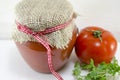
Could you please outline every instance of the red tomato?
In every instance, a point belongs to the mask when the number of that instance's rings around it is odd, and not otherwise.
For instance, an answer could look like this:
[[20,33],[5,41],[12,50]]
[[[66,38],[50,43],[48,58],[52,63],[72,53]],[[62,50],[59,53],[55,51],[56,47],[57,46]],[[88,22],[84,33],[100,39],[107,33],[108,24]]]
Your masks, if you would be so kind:
[[111,62],[111,61],[115,54],[117,47],[117,42],[113,35],[110,32],[99,27],[93,26],[89,26],[91,27],[87,27],[82,30],[81,31],[78,36],[75,44],[75,48],[76,54],[80,60],[81,62],[89,64],[90,63],[90,59],[93,59],[95,64],[96,65],[97,65],[102,62],[106,62],[107,63]]

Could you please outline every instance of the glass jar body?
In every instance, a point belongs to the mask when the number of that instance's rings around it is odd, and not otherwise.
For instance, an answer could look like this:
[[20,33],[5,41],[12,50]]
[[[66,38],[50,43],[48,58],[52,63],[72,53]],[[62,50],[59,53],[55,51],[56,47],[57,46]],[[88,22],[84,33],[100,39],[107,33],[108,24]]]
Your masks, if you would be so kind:
[[[49,66],[48,68],[48,63],[47,59],[48,59],[47,55],[47,51],[45,47],[41,44],[37,42],[29,41],[23,43],[15,42],[18,49],[21,54],[26,62],[30,65],[30,67],[34,69],[35,71],[40,72],[46,73],[50,73]],[[63,49],[58,49],[54,47],[51,47],[52,53],[51,52],[52,58],[53,66],[56,71],[62,68],[67,62],[70,56],[74,46],[76,40],[77,34],[77,28],[75,27],[72,33],[73,33],[72,35],[72,39],[70,40],[67,48]]]

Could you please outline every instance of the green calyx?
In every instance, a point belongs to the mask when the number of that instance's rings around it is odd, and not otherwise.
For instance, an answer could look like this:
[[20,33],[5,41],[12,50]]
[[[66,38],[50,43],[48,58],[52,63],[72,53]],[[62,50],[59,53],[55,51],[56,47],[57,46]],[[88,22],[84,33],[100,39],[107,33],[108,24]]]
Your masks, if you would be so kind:
[[100,30],[86,30],[92,32],[92,34],[95,38],[99,38],[102,43],[102,31]]
[[98,30],[94,30],[96,31],[92,31],[92,33],[95,38],[99,38],[102,43],[102,31]]

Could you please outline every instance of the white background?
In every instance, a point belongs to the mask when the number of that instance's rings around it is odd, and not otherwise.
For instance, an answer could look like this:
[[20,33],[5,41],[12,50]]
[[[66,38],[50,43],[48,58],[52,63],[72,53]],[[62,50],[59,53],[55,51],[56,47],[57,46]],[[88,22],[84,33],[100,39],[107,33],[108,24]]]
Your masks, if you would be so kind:
[[[119,38],[120,30],[120,0],[69,0],[73,5],[74,8],[76,12],[80,14],[80,15],[76,20],[77,28],[78,26],[80,30],[81,29],[84,27],[94,25],[102,27],[104,27],[104,28],[109,30],[114,34],[118,41],[120,41],[120,36]],[[21,0],[0,0],[0,40],[3,39],[11,39],[12,26],[14,22],[15,18],[14,9],[16,3],[20,1]]]
[[[38,73],[31,69],[25,62],[19,53],[13,41],[8,39],[11,39],[11,36],[12,26],[15,20],[14,9],[15,5],[19,0],[0,0],[0,46],[1,44],[0,49],[0,80],[57,80],[52,75],[48,74],[46,74]],[[109,30],[114,34],[118,41],[120,41],[120,35],[119,37],[120,31],[120,0],[69,0],[73,5],[76,12],[78,12],[80,15],[76,20],[77,27],[80,29],[85,28],[83,27],[94,25],[102,27]],[[73,66],[77,59],[74,54],[74,50],[72,54],[72,56],[70,59],[70,60],[66,66],[60,71],[59,72],[64,79],[67,80],[74,80],[73,76],[72,75]],[[120,44],[118,44],[118,47],[116,57],[118,60],[120,65]],[[118,80],[120,80],[119,78]]]

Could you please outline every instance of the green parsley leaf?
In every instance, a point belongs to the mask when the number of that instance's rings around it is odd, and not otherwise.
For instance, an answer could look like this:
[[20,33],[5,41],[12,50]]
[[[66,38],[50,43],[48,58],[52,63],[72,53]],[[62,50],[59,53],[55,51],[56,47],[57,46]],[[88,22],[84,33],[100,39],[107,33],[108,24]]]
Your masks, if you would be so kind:
[[[107,64],[108,63],[103,62],[96,67],[94,64],[93,58],[92,60],[91,58],[90,64],[86,65],[88,64],[81,64],[78,62],[76,62],[74,67],[73,74],[74,75],[76,80],[111,80],[109,79],[114,80],[115,80],[115,78],[117,74],[120,75],[120,66],[118,65],[118,61],[114,58],[111,63]],[[81,73],[82,70],[88,70],[88,74],[87,74],[83,76],[81,75],[82,71]]]
[[74,66],[73,74],[77,80],[82,80],[82,76],[80,75],[81,71],[81,68],[79,62],[76,62]]

